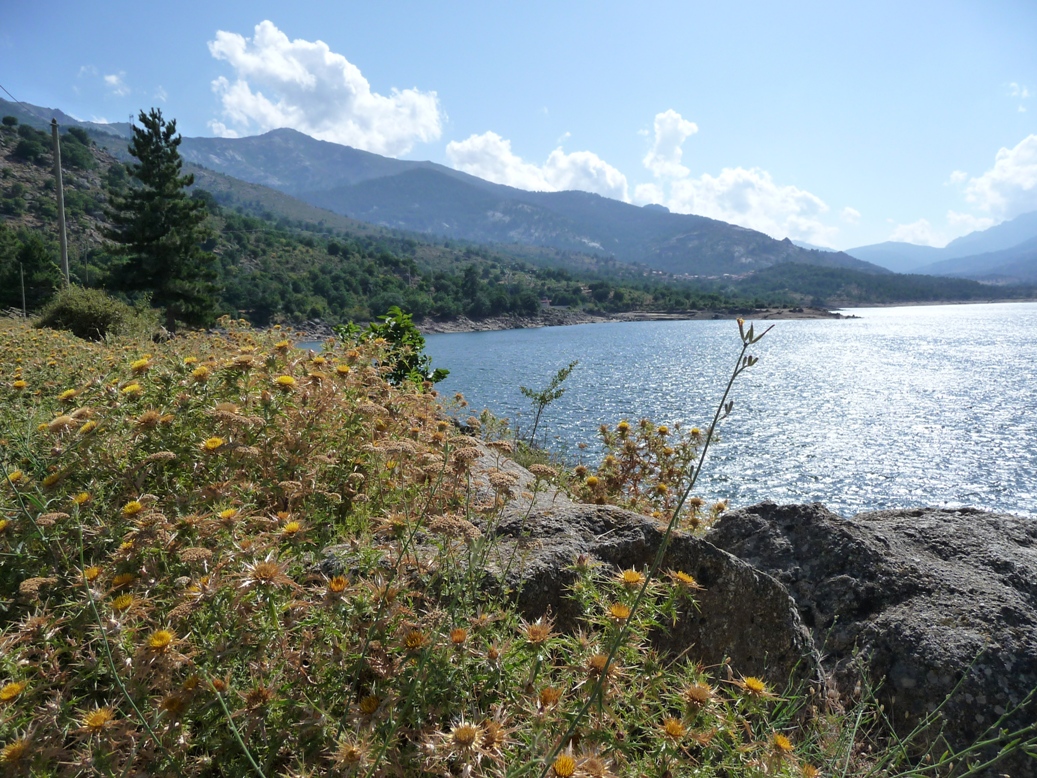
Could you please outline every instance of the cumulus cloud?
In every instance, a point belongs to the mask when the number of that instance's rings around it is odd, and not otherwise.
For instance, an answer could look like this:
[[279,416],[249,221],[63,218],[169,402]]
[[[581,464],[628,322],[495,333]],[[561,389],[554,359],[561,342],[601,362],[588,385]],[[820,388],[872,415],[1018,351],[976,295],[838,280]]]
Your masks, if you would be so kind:
[[678,213],[690,213],[717,219],[757,230],[777,238],[790,237],[822,245],[832,245],[839,229],[826,225],[821,218],[830,208],[819,197],[798,187],[776,183],[768,171],[759,168],[725,167],[717,176],[705,173],[695,178],[682,162],[683,143],[698,131],[698,126],[671,109],[655,115],[652,147],[642,162],[655,178],[653,183],[640,184],[635,188],[634,201],[642,203],[659,203]]
[[103,75],[103,82],[110,92],[116,96],[121,97],[129,95],[131,91],[125,82],[125,71],[114,74]]
[[972,214],[957,212],[953,210],[949,210],[947,214],[947,222],[955,237],[967,234],[971,232],[985,230],[994,225],[998,222],[990,217],[978,217]]
[[211,84],[222,103],[222,118],[209,123],[214,133],[225,135],[290,127],[317,138],[392,156],[406,154],[416,143],[433,141],[441,136],[443,117],[436,92],[393,88],[388,96],[374,92],[359,68],[321,41],[291,40],[269,20],[256,25],[252,38],[221,30],[208,45],[212,57],[228,63],[234,70],[233,80],[221,76]]
[[1012,148],[1002,148],[997,152],[993,167],[979,176],[970,179],[965,189],[966,200],[999,221],[1011,218],[1037,209],[1037,135],[1031,134]]
[[842,209],[841,217],[844,222],[851,224],[858,224],[861,215],[859,211],[851,207],[847,206]]
[[927,219],[923,218],[911,223],[897,225],[887,240],[936,247],[943,247],[948,241],[946,235],[936,230]]
[[537,191],[582,190],[621,200],[628,200],[627,179],[622,173],[592,152],[582,151],[567,153],[560,147],[553,150],[543,165],[527,162],[512,151],[510,141],[493,132],[486,132],[480,135],[472,135],[464,141],[451,141],[446,148],[446,154],[454,168],[493,182],[523,189]]
[[683,151],[682,146],[685,140],[699,130],[694,122],[685,120],[678,112],[670,109],[655,116],[654,125],[654,141],[652,147],[642,162],[655,176],[663,178],[675,178],[684,177],[690,174],[690,170],[681,164]]
[[1026,106],[1022,103],[1029,98],[1031,94],[1027,86],[1013,82],[1010,83],[1008,92],[1010,97],[1016,98],[1020,101],[1017,108],[1018,112],[1026,112]]

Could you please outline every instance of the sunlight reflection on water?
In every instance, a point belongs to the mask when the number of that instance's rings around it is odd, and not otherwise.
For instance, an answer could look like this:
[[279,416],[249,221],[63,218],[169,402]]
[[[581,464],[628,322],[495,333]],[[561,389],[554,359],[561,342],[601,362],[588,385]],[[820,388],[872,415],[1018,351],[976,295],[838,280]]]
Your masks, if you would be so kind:
[[[721,425],[722,443],[712,449],[701,486],[705,497],[725,496],[738,506],[769,499],[779,502],[822,502],[841,514],[892,507],[968,505],[1037,516],[1037,303],[913,307],[852,310],[861,319],[782,321],[753,350],[762,360],[735,383],[735,413]],[[511,331],[426,336],[433,365],[448,367],[452,374],[437,387],[447,397],[461,390],[475,410],[485,407],[528,427],[528,405],[518,386],[542,387],[559,368],[576,358],[581,362],[567,383],[567,394],[547,410],[542,425],[554,446],[565,449],[569,457],[593,461],[599,453],[597,426],[647,416],[658,422],[705,426],[740,347],[734,321],[695,321],[598,324]]]

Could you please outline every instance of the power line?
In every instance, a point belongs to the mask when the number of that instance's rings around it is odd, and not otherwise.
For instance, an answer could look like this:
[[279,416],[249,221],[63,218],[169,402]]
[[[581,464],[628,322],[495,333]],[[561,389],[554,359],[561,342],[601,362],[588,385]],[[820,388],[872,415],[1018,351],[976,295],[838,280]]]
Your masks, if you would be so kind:
[[49,121],[45,118],[39,115],[33,108],[34,107],[19,100],[12,94],[0,83],[0,89],[10,97],[12,101],[23,107],[31,114],[44,123],[49,125]]

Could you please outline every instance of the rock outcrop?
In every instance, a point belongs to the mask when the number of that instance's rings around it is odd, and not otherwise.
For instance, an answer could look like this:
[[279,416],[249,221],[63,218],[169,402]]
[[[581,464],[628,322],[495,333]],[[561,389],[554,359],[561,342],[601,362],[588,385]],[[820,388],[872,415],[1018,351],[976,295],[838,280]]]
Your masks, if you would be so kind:
[[[782,582],[795,601],[840,689],[852,691],[861,670],[876,683],[896,728],[907,731],[951,695],[939,714],[946,739],[957,748],[972,744],[1037,686],[1037,520],[973,510],[920,509],[864,513],[845,520],[819,505],[779,505],[765,503],[724,515],[707,536],[711,542]],[[1017,778],[1037,775],[1037,760],[1021,758],[994,769]],[[1033,723],[1037,708],[1033,704],[1003,722],[1009,729]]]
[[[788,683],[812,685],[817,692],[822,691],[819,663],[820,659],[788,593],[777,581],[701,539],[679,531],[672,539],[664,559],[663,570],[679,570],[692,575],[705,590],[697,594],[698,608],[686,608],[677,623],[654,636],[657,649],[673,655],[684,653],[705,665],[719,665],[726,660],[735,674],[760,677],[782,690]],[[534,509],[526,514],[512,512],[490,530],[498,539],[489,573],[508,571],[507,584],[518,593],[518,605],[527,617],[534,618],[550,612],[562,629],[575,629],[579,614],[564,593],[576,577],[570,566],[581,554],[619,570],[627,568],[641,569],[653,562],[663,537],[663,528],[653,519],[615,507],[559,503],[548,509]]]

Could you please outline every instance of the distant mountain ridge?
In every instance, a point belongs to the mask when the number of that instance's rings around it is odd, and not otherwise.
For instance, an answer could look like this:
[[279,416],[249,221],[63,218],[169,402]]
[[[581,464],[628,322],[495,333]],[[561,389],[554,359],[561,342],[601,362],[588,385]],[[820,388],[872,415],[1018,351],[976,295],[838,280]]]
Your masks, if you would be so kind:
[[1037,263],[1032,246],[1033,239],[1037,237],[1037,212],[1030,212],[982,231],[974,232],[954,240],[945,247],[939,248],[896,242],[889,242],[848,249],[846,253],[859,259],[874,263],[896,272],[959,276],[987,281],[1007,282],[1011,279],[1028,282],[1037,281]]
[[288,128],[246,138],[185,138],[180,150],[186,160],[245,180],[276,188],[317,206],[373,224],[477,242],[516,243],[608,255],[627,263],[637,263],[675,275],[696,276],[740,275],[775,264],[789,262],[849,268],[879,274],[886,270],[840,253],[810,251],[760,233],[701,216],[674,214],[660,208],[643,208],[582,191],[534,192],[497,184],[430,162],[398,160],[315,139]]

